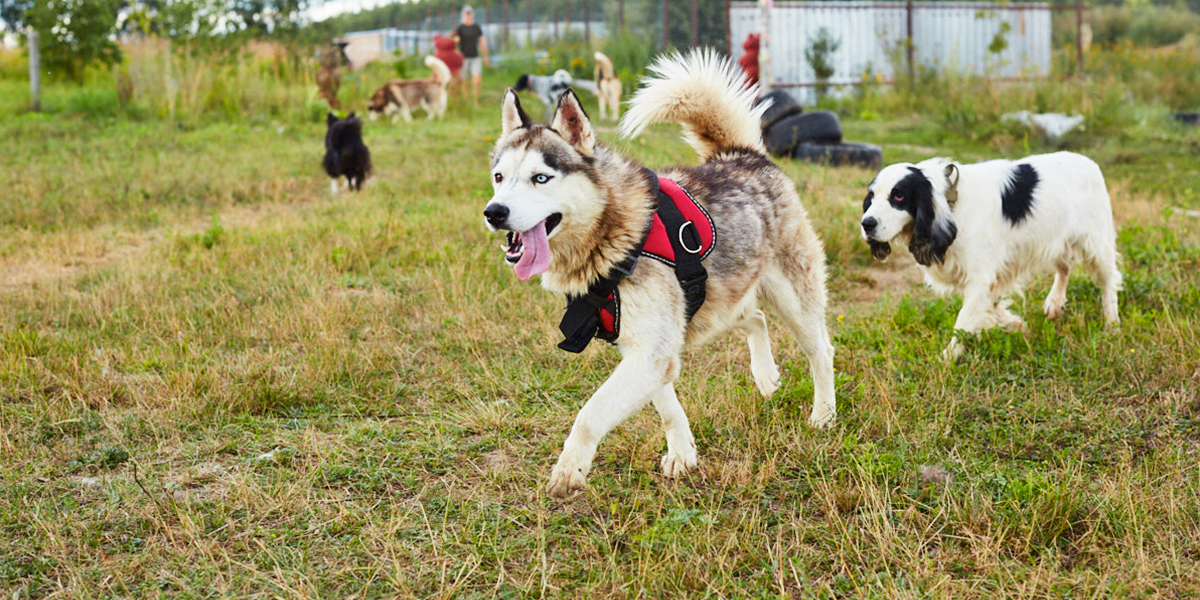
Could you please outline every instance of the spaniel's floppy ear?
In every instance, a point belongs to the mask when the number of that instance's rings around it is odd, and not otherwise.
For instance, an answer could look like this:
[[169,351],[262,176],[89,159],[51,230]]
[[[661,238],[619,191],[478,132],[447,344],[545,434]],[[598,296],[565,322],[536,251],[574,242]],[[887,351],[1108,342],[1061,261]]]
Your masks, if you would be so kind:
[[589,119],[573,89],[569,88],[561,97],[551,123],[551,129],[560,135],[577,150],[586,156],[592,156],[595,144],[595,134]]
[[957,236],[957,229],[944,203],[940,204],[935,201],[932,184],[926,179],[923,185],[917,186],[912,200],[915,204],[916,210],[909,247],[910,252],[918,263],[925,266],[943,262],[946,252]]
[[529,127],[533,122],[523,110],[521,106],[516,92],[510,87],[505,94],[502,106],[502,137],[506,137],[514,131],[518,129]]

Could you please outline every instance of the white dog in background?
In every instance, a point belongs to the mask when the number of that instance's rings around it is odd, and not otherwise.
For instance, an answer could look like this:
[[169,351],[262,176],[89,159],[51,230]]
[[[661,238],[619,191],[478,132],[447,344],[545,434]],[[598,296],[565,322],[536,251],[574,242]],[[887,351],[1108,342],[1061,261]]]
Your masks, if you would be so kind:
[[[1073,265],[1081,263],[1101,287],[1103,312],[1107,325],[1118,325],[1118,294],[1123,279],[1117,267],[1116,238],[1109,195],[1099,165],[1086,157],[1066,151],[1014,160],[995,160],[964,166],[939,157],[915,165],[906,163],[887,166],[873,179],[863,204],[862,234],[877,259],[886,259],[895,240],[907,245],[923,272],[926,283],[940,293],[961,292],[964,302],[953,327],[972,334],[997,326],[1019,328],[1024,322],[1008,310],[1013,294],[1022,292],[1029,279],[1053,271],[1056,279],[1043,307],[1047,318],[1056,319],[1063,311],[1069,274]],[[943,353],[943,359],[957,358],[963,351],[956,336]]]

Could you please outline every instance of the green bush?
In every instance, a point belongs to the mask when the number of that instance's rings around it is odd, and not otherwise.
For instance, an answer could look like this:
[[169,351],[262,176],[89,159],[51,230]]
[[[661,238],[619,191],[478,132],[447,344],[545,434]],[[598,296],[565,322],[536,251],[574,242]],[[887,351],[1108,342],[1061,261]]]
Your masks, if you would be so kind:
[[[1191,32],[1200,30],[1200,16],[1186,9],[1163,6],[1141,6],[1135,10],[1128,6],[1100,6],[1092,9],[1086,18],[1093,31],[1093,43],[1110,46],[1125,41],[1147,46],[1162,46],[1177,43]],[[1057,38],[1074,42],[1074,14],[1070,13],[1069,18],[1058,19],[1057,26],[1071,31]]]

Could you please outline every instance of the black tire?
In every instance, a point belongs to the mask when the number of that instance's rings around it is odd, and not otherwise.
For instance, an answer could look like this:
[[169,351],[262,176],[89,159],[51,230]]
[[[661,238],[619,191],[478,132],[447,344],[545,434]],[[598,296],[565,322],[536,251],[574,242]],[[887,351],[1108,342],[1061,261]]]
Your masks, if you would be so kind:
[[782,90],[774,90],[758,98],[753,105],[757,106],[771,99],[772,104],[763,115],[760,121],[760,127],[765,132],[774,124],[787,117],[802,113],[803,109],[797,101],[789,94]]
[[788,156],[797,144],[809,142],[833,144],[842,142],[842,132],[837,114],[827,111],[817,111],[815,112],[799,114],[784,118],[769,128],[764,135],[764,141],[769,152],[777,156]]
[[857,166],[872,170],[879,170],[883,167],[882,151],[878,146],[862,143],[852,143],[824,144],[803,142],[796,145],[791,154],[791,158],[832,166]]

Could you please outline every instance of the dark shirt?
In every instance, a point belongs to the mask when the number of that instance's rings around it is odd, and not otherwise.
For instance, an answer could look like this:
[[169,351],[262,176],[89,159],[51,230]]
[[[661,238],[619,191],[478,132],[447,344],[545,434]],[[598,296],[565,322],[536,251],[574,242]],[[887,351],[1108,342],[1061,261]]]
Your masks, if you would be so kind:
[[455,30],[455,34],[460,38],[460,50],[465,58],[474,58],[479,57],[479,41],[483,34],[482,30],[479,24],[468,25],[460,24]]

